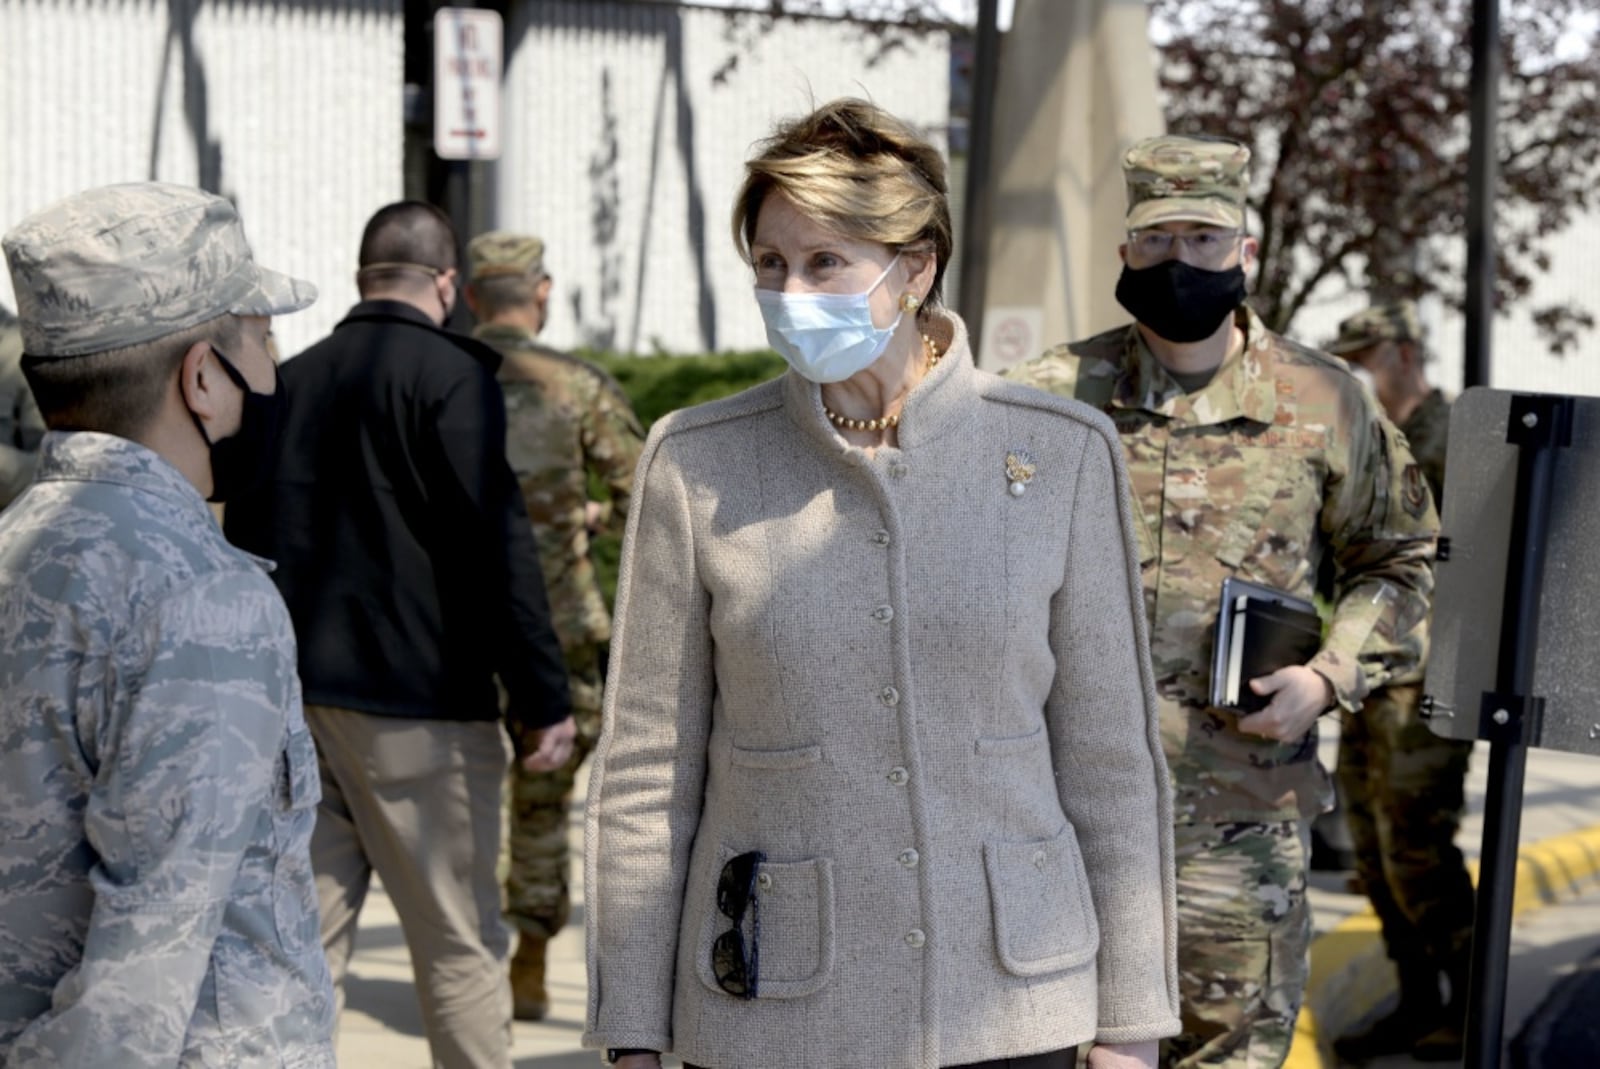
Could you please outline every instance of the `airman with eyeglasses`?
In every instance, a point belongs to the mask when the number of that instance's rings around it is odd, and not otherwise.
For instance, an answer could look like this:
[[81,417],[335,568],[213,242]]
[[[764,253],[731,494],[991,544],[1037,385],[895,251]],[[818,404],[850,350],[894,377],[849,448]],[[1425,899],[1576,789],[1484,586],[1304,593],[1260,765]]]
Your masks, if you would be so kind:
[[[1327,778],[1316,762],[1316,724],[1324,710],[1355,711],[1371,690],[1417,669],[1426,638],[1413,623],[1426,618],[1437,519],[1405,442],[1342,361],[1290,341],[1269,329],[1244,301],[1259,247],[1246,228],[1249,149],[1217,138],[1159,137],[1134,144],[1123,159],[1129,201],[1117,297],[1136,322],[1054,350],[1007,375],[1098,407],[1113,419],[1124,444],[1141,545],[1151,654],[1176,798],[1175,842],[1182,1036],[1167,1042],[1162,1064],[1178,1069],[1280,1066],[1286,1060],[1308,971],[1310,916],[1305,894],[1310,820],[1328,801]],[[1324,558],[1334,570],[1332,605],[1321,651],[1304,664],[1290,664],[1249,683],[1268,707],[1247,715],[1209,705],[1210,659],[1222,580],[1238,575],[1309,599]]]
[[1178,257],[1200,268],[1215,270],[1223,268],[1230,254],[1238,248],[1244,235],[1243,230],[1176,222],[1128,231],[1125,249],[1127,262],[1148,265]]

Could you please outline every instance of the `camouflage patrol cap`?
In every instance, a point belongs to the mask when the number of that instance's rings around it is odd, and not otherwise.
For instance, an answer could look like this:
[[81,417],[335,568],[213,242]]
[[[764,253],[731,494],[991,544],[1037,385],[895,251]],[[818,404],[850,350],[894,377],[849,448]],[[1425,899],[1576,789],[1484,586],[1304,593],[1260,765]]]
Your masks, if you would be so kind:
[[1421,342],[1422,338],[1417,307],[1413,301],[1402,300],[1372,306],[1342,321],[1339,325],[1337,338],[1323,347],[1325,351],[1337,355],[1354,353],[1386,340]]
[[501,231],[491,231],[473,238],[467,249],[471,279],[512,276],[529,276],[540,278],[545,274],[542,259],[545,244],[537,237]]
[[1131,230],[1176,220],[1237,228],[1244,227],[1250,150],[1239,142],[1213,137],[1162,136],[1142,140],[1129,148],[1123,160],[1128,206],[1125,226]]
[[136,345],[165,337],[225,314],[273,316],[303,309],[317,298],[314,285],[255,265],[238,215],[229,200],[189,187],[150,181],[98,187],[73,195],[24,219],[1,240],[16,293],[25,350],[33,358],[69,357]]

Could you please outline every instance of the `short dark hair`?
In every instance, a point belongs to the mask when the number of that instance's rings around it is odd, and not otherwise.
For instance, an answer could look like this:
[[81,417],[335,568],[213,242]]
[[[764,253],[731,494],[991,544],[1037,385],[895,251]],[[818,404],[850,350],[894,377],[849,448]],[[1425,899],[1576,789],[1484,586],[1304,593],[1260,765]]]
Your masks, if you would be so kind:
[[165,394],[187,351],[197,342],[212,341],[224,350],[236,349],[241,337],[239,317],[227,314],[179,332],[136,345],[73,357],[24,360],[23,370],[42,417],[50,429],[96,431],[135,440],[159,413]]
[[[456,235],[449,217],[437,207],[422,201],[408,200],[387,205],[374,214],[364,230],[358,255],[358,267],[364,269],[373,264],[401,263],[433,268],[441,271],[455,268],[458,264]],[[362,280],[383,283],[404,272],[362,271]]]

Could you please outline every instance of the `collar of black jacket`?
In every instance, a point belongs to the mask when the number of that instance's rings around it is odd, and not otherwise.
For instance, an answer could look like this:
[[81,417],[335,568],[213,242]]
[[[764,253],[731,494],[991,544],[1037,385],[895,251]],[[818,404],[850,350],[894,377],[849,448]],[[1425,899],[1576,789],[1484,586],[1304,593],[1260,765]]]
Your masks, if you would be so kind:
[[446,329],[436,324],[420,310],[405,302],[392,300],[368,300],[357,303],[340,323],[339,327],[354,323],[380,323],[403,324],[426,330],[447,340],[472,356],[492,372],[497,372],[503,360],[501,353],[492,346],[469,336]]

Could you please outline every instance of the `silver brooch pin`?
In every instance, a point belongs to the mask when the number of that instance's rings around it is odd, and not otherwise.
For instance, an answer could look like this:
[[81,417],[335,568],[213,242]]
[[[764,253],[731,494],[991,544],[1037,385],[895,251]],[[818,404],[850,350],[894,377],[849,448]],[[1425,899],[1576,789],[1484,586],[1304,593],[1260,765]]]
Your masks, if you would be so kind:
[[1009,485],[1009,492],[1014,496],[1021,496],[1036,472],[1036,465],[1030,454],[1022,450],[1014,450],[1007,453],[1005,460],[1005,472]]

